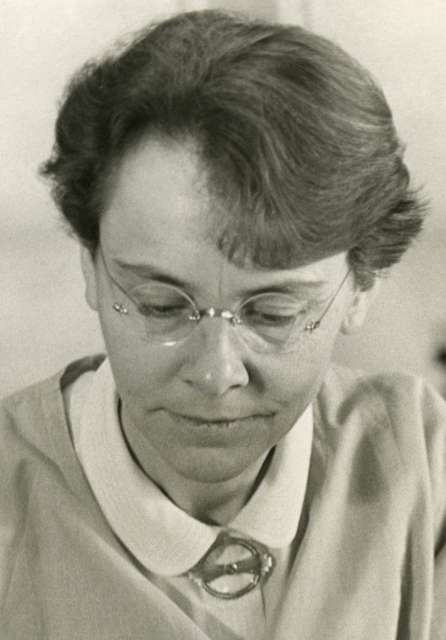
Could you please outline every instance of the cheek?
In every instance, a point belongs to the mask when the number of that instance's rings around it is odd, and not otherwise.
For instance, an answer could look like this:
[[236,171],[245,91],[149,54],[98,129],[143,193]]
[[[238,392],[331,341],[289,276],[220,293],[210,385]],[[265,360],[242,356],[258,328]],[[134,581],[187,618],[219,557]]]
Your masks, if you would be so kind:
[[271,359],[264,367],[264,388],[276,399],[285,404],[299,402],[306,403],[314,397],[323,381],[326,372],[329,367],[334,346],[335,339],[330,332],[316,333],[312,336],[306,336],[300,348],[296,352],[286,353]]
[[268,373],[265,377],[265,388],[267,393],[284,406],[306,403],[307,400],[311,398],[312,392],[316,385],[319,379],[319,371],[315,363],[305,364],[301,360],[295,357],[283,359],[280,366],[276,362],[274,367],[269,369]]
[[146,404],[156,403],[160,395],[169,387],[169,383],[176,375],[180,364],[177,351],[168,347],[151,345],[140,335],[133,334],[128,326],[123,326],[127,318],[118,316],[102,315],[101,320],[102,331],[107,352],[115,381],[121,397],[131,398],[138,403],[143,399]]

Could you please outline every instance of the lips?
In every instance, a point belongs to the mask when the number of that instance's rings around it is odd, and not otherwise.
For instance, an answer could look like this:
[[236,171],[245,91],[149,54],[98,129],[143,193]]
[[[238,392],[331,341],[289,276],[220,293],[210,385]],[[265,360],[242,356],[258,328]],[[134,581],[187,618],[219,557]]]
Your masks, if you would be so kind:
[[209,425],[221,426],[221,427],[233,425],[238,423],[256,420],[264,418],[271,417],[271,414],[254,414],[242,416],[217,416],[219,417],[195,416],[171,412],[174,417],[182,421],[185,421],[198,426]]

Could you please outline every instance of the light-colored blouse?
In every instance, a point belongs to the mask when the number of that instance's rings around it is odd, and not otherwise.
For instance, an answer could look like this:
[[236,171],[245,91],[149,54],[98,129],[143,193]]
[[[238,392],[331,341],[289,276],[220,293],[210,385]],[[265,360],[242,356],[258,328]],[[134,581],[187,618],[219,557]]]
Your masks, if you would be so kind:
[[[106,359],[96,372],[87,372],[73,383],[67,393],[74,443],[84,471],[97,500],[115,535],[139,562],[148,580],[155,584],[193,620],[213,640],[240,638],[244,640],[258,640],[263,637],[268,624],[272,621],[286,592],[287,575],[294,561],[292,542],[296,536],[306,488],[312,441],[312,414],[310,406],[274,451],[271,463],[256,492],[232,522],[223,527],[204,524],[178,508],[140,469],[129,453],[119,422],[117,396],[109,363]],[[223,528],[236,536],[259,542],[269,548],[275,560],[273,571],[265,582],[261,581],[255,589],[237,599],[223,601],[211,595],[189,579],[186,575],[205,555]]]
[[[292,507],[299,513],[297,531],[284,562],[285,572],[274,572],[265,586],[267,607],[270,588],[273,617],[267,623],[263,640],[371,640],[446,640],[446,410],[444,401],[418,379],[397,374],[372,376],[333,367],[313,404],[313,436],[303,507],[298,498],[289,508],[290,521],[297,521]],[[86,371],[97,369],[102,359],[92,358],[75,363],[56,376],[7,398],[0,413],[0,636],[1,640],[202,640],[243,638],[242,620],[249,620],[256,606],[226,618],[214,611],[227,601],[203,606],[190,595],[200,593],[187,582],[183,594],[176,587],[177,575],[156,577],[149,565],[152,554],[137,555],[152,543],[141,540],[139,526],[117,532],[94,483],[76,454],[62,393]],[[130,548],[128,531],[132,532],[137,546]],[[274,578],[280,577],[276,600]],[[153,538],[153,546],[161,548],[159,539]],[[267,508],[267,496],[259,509]],[[244,595],[235,606],[244,605]]]

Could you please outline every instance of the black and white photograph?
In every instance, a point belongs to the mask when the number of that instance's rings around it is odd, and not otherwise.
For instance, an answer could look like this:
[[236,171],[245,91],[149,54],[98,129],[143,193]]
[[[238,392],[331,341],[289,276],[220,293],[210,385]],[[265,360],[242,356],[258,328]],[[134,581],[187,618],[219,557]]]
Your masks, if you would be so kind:
[[446,640],[446,3],[442,0],[336,0],[0,0],[0,295],[0,640]]

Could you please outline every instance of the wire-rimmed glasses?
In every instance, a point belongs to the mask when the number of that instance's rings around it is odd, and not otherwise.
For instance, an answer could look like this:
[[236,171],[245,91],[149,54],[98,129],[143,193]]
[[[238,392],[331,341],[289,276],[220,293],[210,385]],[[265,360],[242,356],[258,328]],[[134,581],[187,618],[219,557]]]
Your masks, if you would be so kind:
[[[255,294],[242,301],[232,310],[213,307],[200,309],[192,298],[183,290],[173,285],[157,281],[150,281],[133,287],[131,291],[126,291],[110,272],[101,248],[100,253],[106,274],[115,287],[133,304],[143,324],[146,335],[151,341],[168,346],[172,346],[185,340],[204,317],[226,319],[239,333],[247,346],[258,352],[284,352],[296,349],[302,334],[315,332],[330,309],[348,277],[348,270],[335,292],[330,298],[320,315],[314,321],[310,317],[314,309],[314,301],[303,300],[290,294],[278,292],[270,292]],[[130,313],[129,306],[122,302],[113,302],[113,309],[124,316]]]

